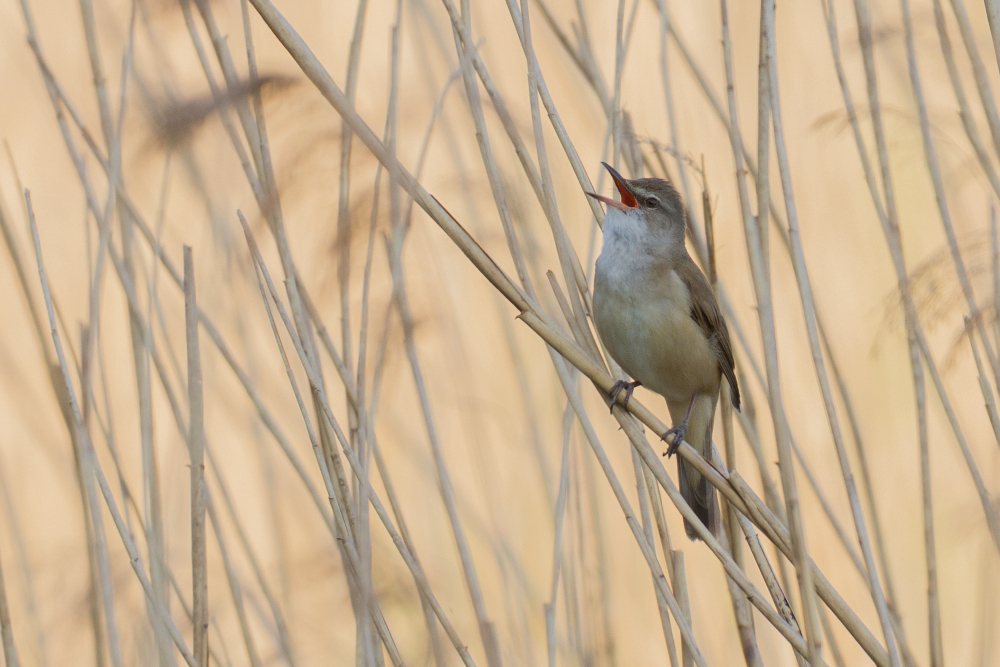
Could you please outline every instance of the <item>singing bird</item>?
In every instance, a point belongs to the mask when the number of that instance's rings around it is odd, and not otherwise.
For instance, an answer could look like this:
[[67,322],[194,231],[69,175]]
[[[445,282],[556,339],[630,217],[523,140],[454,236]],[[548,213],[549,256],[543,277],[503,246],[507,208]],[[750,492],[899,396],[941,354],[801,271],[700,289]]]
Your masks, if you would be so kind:
[[[740,399],[729,332],[710,284],[685,247],[686,212],[679,194],[668,181],[656,178],[626,179],[604,162],[620,193],[621,201],[588,192],[608,207],[603,228],[603,247],[596,264],[593,298],[593,320],[609,354],[634,381],[619,381],[611,391],[612,409],[618,394],[625,390],[625,405],[636,387],[641,385],[665,397],[674,426],[662,437],[670,443],[666,455],[672,455],[684,439],[710,460],[714,417],[723,375],[729,383],[733,405],[739,410]],[[716,535],[719,516],[716,490],[694,467],[677,457],[680,492],[702,522]],[[685,531],[691,539],[698,537],[693,526],[685,519]]]

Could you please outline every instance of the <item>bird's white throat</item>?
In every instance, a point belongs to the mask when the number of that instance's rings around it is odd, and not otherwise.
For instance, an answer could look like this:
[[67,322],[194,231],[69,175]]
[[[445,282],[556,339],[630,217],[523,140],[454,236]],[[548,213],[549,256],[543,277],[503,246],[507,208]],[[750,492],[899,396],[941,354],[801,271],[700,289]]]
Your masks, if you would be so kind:
[[631,209],[628,213],[617,208],[608,207],[603,227],[604,244],[608,243],[609,239],[628,238],[637,241],[647,234],[646,226],[643,213],[637,209]]
[[597,268],[609,282],[619,284],[640,278],[653,260],[651,252],[654,240],[648,229],[642,211],[634,210],[627,213],[609,206],[603,226],[603,246],[597,261]]

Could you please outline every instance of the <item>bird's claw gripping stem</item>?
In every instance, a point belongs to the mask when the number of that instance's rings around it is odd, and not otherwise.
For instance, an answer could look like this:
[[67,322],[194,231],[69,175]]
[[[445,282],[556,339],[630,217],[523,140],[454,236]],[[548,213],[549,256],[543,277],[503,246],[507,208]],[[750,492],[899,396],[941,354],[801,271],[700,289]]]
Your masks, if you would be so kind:
[[608,395],[611,402],[611,411],[613,414],[613,408],[616,404],[617,398],[622,391],[626,391],[622,406],[625,410],[629,402],[636,387],[642,384],[638,381],[627,382],[629,381],[618,380],[613,386]]
[[660,441],[667,441],[667,439],[672,437],[667,450],[663,455],[669,458],[676,452],[680,445],[684,440],[693,408],[697,395],[693,395],[689,404],[686,415],[681,424],[670,429],[663,434]]
[[668,448],[663,455],[669,458],[675,453],[686,436],[687,424],[687,420],[680,425],[672,428],[665,432],[661,438],[661,441],[665,441],[669,443]]

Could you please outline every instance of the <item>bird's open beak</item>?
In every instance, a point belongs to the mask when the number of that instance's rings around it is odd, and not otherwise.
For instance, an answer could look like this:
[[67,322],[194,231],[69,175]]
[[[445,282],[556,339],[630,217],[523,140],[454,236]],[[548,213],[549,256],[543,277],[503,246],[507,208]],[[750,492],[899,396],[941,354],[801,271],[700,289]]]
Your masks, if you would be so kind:
[[625,181],[617,171],[607,163],[602,162],[603,166],[609,171],[621,196],[621,202],[599,195],[591,193],[587,194],[607,205],[626,212],[631,208],[638,208],[638,203],[636,199],[629,189]]
[[594,193],[587,192],[586,194],[610,207],[618,209],[624,212],[628,212],[628,207],[621,203],[613,199]]
[[615,169],[608,164],[602,162],[603,166],[609,171],[618,189],[621,196],[621,203],[627,207],[634,208],[638,208],[638,202],[628,187],[625,180]]

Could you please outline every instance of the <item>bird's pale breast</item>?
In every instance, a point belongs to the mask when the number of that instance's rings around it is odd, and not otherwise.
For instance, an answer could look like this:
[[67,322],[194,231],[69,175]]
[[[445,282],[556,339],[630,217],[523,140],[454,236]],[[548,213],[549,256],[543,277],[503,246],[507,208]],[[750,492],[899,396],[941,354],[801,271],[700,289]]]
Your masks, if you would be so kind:
[[610,354],[626,373],[670,401],[687,401],[695,393],[714,395],[718,392],[721,375],[717,359],[702,330],[691,317],[690,294],[682,279],[662,259],[640,252],[626,244],[607,243],[608,238],[596,267],[593,303],[595,325]]

